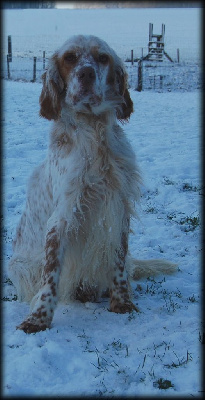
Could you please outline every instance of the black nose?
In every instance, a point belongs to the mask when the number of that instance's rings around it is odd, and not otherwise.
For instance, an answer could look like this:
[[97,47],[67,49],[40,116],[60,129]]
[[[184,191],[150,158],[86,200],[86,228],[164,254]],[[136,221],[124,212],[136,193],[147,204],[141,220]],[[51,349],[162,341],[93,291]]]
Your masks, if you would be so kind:
[[78,79],[80,80],[83,85],[83,86],[87,87],[91,85],[95,80],[96,76],[94,68],[93,68],[90,66],[87,66],[83,67],[79,70],[77,76],[78,74]]

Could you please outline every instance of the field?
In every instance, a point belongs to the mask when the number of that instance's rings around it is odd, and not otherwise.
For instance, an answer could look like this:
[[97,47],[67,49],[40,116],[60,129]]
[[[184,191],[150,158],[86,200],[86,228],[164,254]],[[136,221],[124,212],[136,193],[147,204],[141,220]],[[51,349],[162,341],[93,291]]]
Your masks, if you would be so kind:
[[[164,57],[164,63],[143,62],[143,90],[158,90],[163,91],[182,90],[187,91],[202,87],[201,71],[200,14],[200,9],[151,9],[117,9],[77,10],[49,10],[49,14],[44,10],[33,10],[32,20],[28,16],[28,10],[13,10],[5,11],[4,16],[3,58],[1,76],[8,77],[6,56],[8,52],[8,34],[12,40],[12,61],[9,65],[9,72],[12,80],[33,81],[34,57],[36,58],[36,69],[35,80],[41,83],[41,76],[49,58],[55,50],[70,36],[78,33],[89,34],[93,33],[103,38],[113,47],[124,61],[129,60],[133,49],[134,60],[146,55],[148,50],[148,42],[149,22],[153,23],[155,33],[161,33],[161,25],[165,23],[165,50],[174,62],[173,64]],[[135,89],[138,85],[138,64],[135,60],[133,67],[130,62],[126,63],[129,73],[129,84]],[[177,63],[177,48],[179,52],[179,63]],[[106,20],[106,29],[103,27]]]
[[[201,208],[202,186],[200,169],[201,95],[197,83],[187,90],[157,91],[134,91],[136,82],[130,78],[131,92],[135,110],[128,124],[123,126],[136,154],[143,178],[142,197],[139,207],[140,221],[133,220],[129,246],[132,255],[141,259],[165,258],[179,264],[175,275],[167,277],[148,278],[132,284],[134,302],[138,305],[141,312],[122,315],[108,313],[109,302],[105,300],[100,303],[82,303],[58,304],[51,329],[35,334],[28,335],[15,329],[29,311],[29,304],[17,302],[15,289],[8,278],[7,263],[12,253],[11,241],[25,202],[27,180],[34,167],[40,163],[46,155],[50,127],[51,123],[38,117],[38,100],[41,90],[41,83],[4,80],[3,124],[3,205],[4,209],[3,232],[4,273],[3,332],[3,394],[9,396],[86,396],[108,397],[121,396],[172,396],[185,395],[190,398],[201,394],[201,346],[203,339],[201,320]],[[55,38],[51,47],[55,45],[64,33],[66,16],[70,18],[69,33],[87,33],[90,28],[93,34],[100,36],[109,42],[121,56],[126,57],[126,50],[139,20],[139,39],[143,24],[148,28],[148,22],[154,22],[159,28],[164,21],[168,27],[166,33],[170,54],[173,48],[172,42],[176,37],[170,38],[169,31],[180,30],[180,20],[184,21],[185,34],[180,34],[181,46],[188,62],[194,64],[199,46],[199,9],[166,9],[154,10],[151,16],[146,9],[142,10],[110,10],[41,10],[7,11],[5,18],[5,34],[20,35],[22,44],[25,38],[25,49],[32,26],[38,18],[40,36],[45,39],[45,30]],[[185,28],[194,21],[190,38]],[[105,22],[109,29],[103,31]],[[37,33],[35,43],[40,43]],[[125,25],[125,15],[129,23]],[[63,18],[61,26],[59,15]],[[120,29],[116,30],[117,21]],[[143,45],[141,38],[139,47]]]

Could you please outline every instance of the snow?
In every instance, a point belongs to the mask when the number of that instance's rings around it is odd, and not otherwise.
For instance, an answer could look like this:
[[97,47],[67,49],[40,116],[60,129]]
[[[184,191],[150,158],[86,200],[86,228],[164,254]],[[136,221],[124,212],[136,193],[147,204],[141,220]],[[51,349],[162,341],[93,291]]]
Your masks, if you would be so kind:
[[201,50],[200,38],[201,32],[201,8],[132,8],[130,9],[83,9],[79,10],[73,9],[54,9],[48,10],[44,9],[22,10],[5,10],[3,15],[4,29],[4,48],[7,48],[7,36],[11,34],[13,51],[31,54],[35,50],[34,56],[38,56],[39,52],[45,50],[48,54],[54,52],[69,36],[80,33],[85,34],[95,34],[109,43],[111,47],[117,50],[120,57],[125,58],[130,55],[131,49],[134,49],[134,56],[141,56],[141,49],[144,48],[144,55],[146,54],[149,34],[149,23],[153,23],[154,33],[161,33],[162,22],[165,24],[165,48],[168,54],[172,57],[176,57],[177,48],[180,48],[180,54],[183,60],[199,59]]
[[[109,303],[106,298],[100,303],[82,303],[58,304],[50,330],[29,335],[15,328],[29,312],[29,305],[16,300],[15,289],[7,279],[7,263],[12,254],[11,241],[25,202],[27,180],[32,171],[46,156],[49,131],[52,123],[38,117],[41,83],[3,81],[4,96],[3,109],[4,134],[3,139],[3,195],[4,217],[3,243],[4,261],[3,343],[3,394],[9,396],[63,395],[68,396],[139,396],[143,395],[168,396],[185,395],[189,397],[200,395],[201,388],[201,353],[202,329],[200,322],[201,316],[201,229],[200,225],[201,203],[200,142],[201,118],[201,94],[199,90],[184,92],[159,93],[151,91],[137,92],[130,88],[135,110],[128,123],[123,127],[136,152],[143,179],[142,195],[139,221],[132,221],[133,233],[130,237],[129,248],[133,256],[144,259],[155,258],[165,258],[178,264],[178,271],[172,276],[143,279],[132,283],[134,301],[141,312],[121,315],[108,312]],[[131,23],[122,26],[123,30],[116,30],[115,23],[122,10],[67,10],[72,13],[71,24],[67,29],[69,35],[82,25],[82,33],[91,28],[90,21],[84,19],[85,12],[92,17],[92,33],[103,37],[120,52],[129,41],[133,27]],[[29,25],[29,16],[35,21],[35,12],[40,10],[11,11],[6,11],[6,29],[13,35],[18,24],[18,34],[23,36]],[[152,9],[159,27],[162,22],[168,25],[177,24],[183,14],[196,22],[199,11],[195,9],[167,9],[157,11]],[[51,16],[50,34],[55,20],[61,35],[65,34],[58,19],[58,12],[66,14],[65,10],[48,10]],[[148,10],[131,10],[131,14],[144,19],[147,30]],[[193,23],[193,33],[189,48],[197,48],[196,33],[199,26]],[[101,32],[106,11],[114,25],[105,24],[108,29]],[[168,389],[163,389],[162,381],[167,381]],[[21,14],[26,16],[19,24]],[[99,14],[103,18],[98,25]],[[44,26],[50,26],[47,18]],[[125,16],[130,10],[123,10]],[[182,22],[188,23],[185,17]]]

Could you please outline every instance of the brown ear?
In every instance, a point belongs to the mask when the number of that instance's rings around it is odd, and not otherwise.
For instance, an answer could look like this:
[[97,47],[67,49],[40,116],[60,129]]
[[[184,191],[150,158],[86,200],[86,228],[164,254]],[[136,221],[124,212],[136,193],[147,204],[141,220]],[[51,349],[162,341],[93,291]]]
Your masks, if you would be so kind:
[[116,72],[118,85],[119,89],[119,92],[122,97],[123,101],[122,105],[117,109],[117,118],[120,120],[127,120],[130,116],[133,111],[133,103],[130,97],[130,95],[128,89],[127,78],[127,74],[123,67],[119,67]]
[[61,102],[62,94],[64,87],[64,83],[61,77],[58,68],[57,61],[57,57],[55,54],[51,59],[49,63],[47,71],[42,75],[43,85],[42,91],[39,99],[40,105],[40,116],[41,116],[49,120],[56,120],[59,118],[61,111]]
[[130,97],[130,95],[128,89],[126,88],[124,92],[123,98],[124,96],[124,102],[121,107],[121,112],[118,118],[118,119],[122,119],[126,120],[130,118],[131,112],[132,114],[134,110],[133,107],[133,103]]

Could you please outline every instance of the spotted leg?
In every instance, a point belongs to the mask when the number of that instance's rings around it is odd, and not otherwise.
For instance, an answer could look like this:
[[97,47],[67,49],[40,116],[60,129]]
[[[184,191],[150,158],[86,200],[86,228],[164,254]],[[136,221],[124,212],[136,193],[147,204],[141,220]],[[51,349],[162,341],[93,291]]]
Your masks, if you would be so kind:
[[128,249],[128,234],[123,231],[121,239],[121,247],[117,254],[117,260],[116,264],[111,288],[110,289],[110,312],[121,313],[131,312],[132,310],[139,311],[137,307],[132,303],[130,299],[129,288],[129,284],[125,265],[125,261]]
[[42,285],[39,291],[33,299],[32,302],[32,313],[16,328],[22,330],[27,333],[32,333],[45,330],[45,329],[50,327],[54,312],[55,307],[57,303],[57,298],[58,284],[60,272],[60,255],[62,250],[60,242],[60,234],[58,226],[53,226],[48,232],[46,237],[45,252],[46,260],[43,273],[42,281]]

